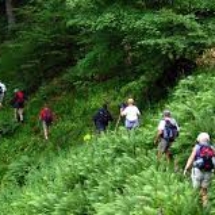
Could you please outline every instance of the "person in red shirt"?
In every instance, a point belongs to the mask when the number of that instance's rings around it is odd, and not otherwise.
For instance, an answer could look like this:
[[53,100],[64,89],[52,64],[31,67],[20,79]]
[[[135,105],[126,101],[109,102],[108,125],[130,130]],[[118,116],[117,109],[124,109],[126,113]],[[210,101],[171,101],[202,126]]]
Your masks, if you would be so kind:
[[15,111],[14,112],[14,116],[16,121],[21,122],[23,123],[24,121],[24,115],[23,117],[24,109],[24,105],[26,98],[24,92],[18,89],[15,89],[14,92],[14,96],[12,100],[12,105]]
[[49,130],[51,123],[52,125],[53,119],[53,114],[52,110],[47,106],[49,105],[45,103],[43,108],[41,110],[39,116],[39,120],[42,122],[44,137],[47,141],[49,137]]

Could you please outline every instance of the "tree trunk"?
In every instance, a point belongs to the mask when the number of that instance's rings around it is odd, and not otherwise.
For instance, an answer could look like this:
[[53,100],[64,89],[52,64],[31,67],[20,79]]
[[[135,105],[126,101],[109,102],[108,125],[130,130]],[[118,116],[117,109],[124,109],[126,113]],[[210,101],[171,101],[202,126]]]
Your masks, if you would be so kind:
[[12,0],[5,0],[5,4],[6,12],[8,23],[8,29],[10,30],[15,24],[15,18],[13,10]]

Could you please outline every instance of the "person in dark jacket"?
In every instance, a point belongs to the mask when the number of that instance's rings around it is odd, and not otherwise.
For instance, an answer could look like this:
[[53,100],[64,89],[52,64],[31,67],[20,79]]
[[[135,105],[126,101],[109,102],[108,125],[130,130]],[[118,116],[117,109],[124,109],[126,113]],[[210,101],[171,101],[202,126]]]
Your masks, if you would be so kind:
[[108,109],[107,104],[104,104],[102,108],[100,108],[94,116],[93,119],[96,129],[98,132],[99,133],[106,131],[106,129],[110,121],[113,121],[113,118],[111,114]]

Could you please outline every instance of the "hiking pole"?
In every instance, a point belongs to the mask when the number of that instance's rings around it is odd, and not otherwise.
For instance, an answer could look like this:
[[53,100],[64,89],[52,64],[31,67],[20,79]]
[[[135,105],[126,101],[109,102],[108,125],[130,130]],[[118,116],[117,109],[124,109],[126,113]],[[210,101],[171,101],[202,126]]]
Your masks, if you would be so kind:
[[121,119],[121,115],[120,113],[116,122],[115,129],[115,133],[119,125]]

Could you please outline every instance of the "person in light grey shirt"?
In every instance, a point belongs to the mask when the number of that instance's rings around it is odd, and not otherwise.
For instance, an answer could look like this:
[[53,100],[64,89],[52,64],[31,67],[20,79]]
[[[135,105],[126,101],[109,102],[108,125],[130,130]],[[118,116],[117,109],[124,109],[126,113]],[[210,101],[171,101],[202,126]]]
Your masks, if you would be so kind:
[[2,106],[3,100],[6,92],[7,90],[5,84],[3,84],[0,80],[0,109]]
[[168,161],[170,161],[171,157],[170,147],[177,137],[178,137],[180,128],[179,127],[177,122],[172,116],[170,111],[168,110],[164,110],[163,115],[163,119],[161,119],[158,125],[156,137],[154,142],[157,146],[158,144],[158,151],[157,156],[159,160],[163,154],[165,154]]

